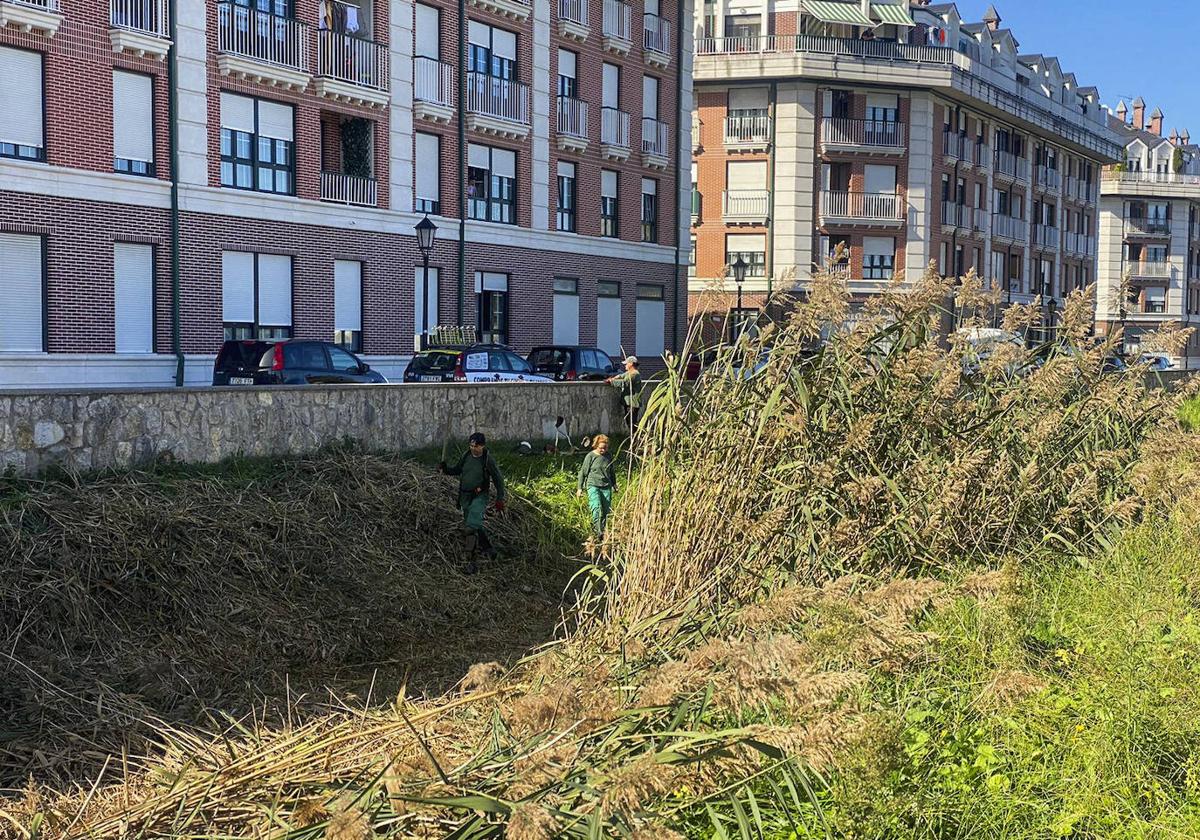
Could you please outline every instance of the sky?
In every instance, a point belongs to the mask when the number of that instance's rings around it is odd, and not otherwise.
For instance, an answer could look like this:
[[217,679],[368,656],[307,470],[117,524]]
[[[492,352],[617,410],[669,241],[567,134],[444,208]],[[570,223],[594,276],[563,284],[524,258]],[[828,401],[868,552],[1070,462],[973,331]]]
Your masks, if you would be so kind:
[[[1164,135],[1172,128],[1189,129],[1194,141],[1200,134],[1200,93],[1194,61],[1197,52],[1193,17],[1175,0],[995,0],[995,6],[1003,21],[1001,25],[1012,30],[1020,44],[1021,54],[1035,53],[1058,56],[1064,72],[1074,72],[1080,85],[1099,87],[1102,103],[1114,109],[1121,98],[1129,105],[1139,94],[1147,101],[1147,117],[1157,105],[1164,113]],[[955,0],[963,19],[972,22],[981,20],[990,0]]]

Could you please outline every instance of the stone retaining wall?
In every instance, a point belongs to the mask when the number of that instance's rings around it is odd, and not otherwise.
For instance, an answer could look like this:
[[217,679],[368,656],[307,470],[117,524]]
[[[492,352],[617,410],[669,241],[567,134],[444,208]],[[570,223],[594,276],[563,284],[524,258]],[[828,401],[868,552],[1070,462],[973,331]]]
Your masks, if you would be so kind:
[[611,431],[621,426],[622,414],[618,391],[601,383],[539,383],[243,388],[134,389],[111,391],[52,391],[0,392],[0,473],[11,467],[20,473],[34,473],[53,465],[80,470],[127,466],[165,455],[184,462],[214,462],[233,455],[284,455],[305,453],[329,443],[349,438],[369,448],[402,451],[440,443],[448,433],[457,444],[476,429],[492,439],[554,439],[556,418],[563,417],[572,437]]

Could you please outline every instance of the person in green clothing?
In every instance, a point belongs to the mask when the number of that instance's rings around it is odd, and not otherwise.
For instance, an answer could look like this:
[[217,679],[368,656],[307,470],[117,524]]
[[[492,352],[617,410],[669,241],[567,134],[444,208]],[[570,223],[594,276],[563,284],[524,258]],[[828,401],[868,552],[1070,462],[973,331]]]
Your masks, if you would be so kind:
[[504,511],[506,494],[502,475],[495,461],[486,447],[486,437],[477,431],[468,438],[468,450],[454,466],[441,462],[438,469],[447,475],[459,476],[458,506],[462,510],[466,532],[473,549],[468,572],[476,571],[475,557],[477,550],[489,558],[495,558],[496,552],[484,528],[490,485],[494,482],[496,489],[495,507],[498,513]]
[[593,439],[593,449],[585,456],[578,475],[577,496],[587,495],[593,527],[599,537],[603,537],[616,486],[616,473],[612,456],[609,453],[609,438],[601,433]]
[[614,377],[610,377],[605,381],[621,390],[626,410],[626,417],[631,436],[636,426],[640,404],[640,398],[643,385],[639,369],[639,362],[636,356],[630,355],[623,362],[625,372]]

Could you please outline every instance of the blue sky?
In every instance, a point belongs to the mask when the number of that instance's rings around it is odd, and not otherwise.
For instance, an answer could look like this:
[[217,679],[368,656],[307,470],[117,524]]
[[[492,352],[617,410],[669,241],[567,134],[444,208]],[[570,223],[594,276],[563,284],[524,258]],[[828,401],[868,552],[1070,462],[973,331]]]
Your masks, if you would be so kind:
[[[1164,134],[1172,128],[1189,128],[1194,141],[1200,134],[1200,87],[1196,83],[1196,73],[1188,67],[1196,53],[1193,18],[1174,0],[994,0],[1005,27],[1012,29],[1020,44],[1021,52],[1057,55],[1065,71],[1074,72],[1080,84],[1099,87],[1103,103],[1114,109],[1120,97],[1143,97],[1147,104],[1147,115],[1157,106],[1164,111]],[[989,0],[956,0],[960,12],[967,21],[980,21]]]

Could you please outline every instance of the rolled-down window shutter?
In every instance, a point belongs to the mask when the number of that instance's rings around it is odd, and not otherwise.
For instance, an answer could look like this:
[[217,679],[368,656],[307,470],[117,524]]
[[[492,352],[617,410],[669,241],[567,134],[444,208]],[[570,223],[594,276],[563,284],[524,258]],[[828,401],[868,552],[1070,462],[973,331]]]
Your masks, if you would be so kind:
[[490,162],[489,147],[476,144],[469,144],[468,149],[468,162],[470,167],[481,169],[490,169],[491,164]]
[[361,294],[362,289],[361,274],[361,263],[356,261],[334,260],[335,299],[334,328],[338,331],[358,331],[362,329]]
[[42,149],[44,140],[43,117],[43,59],[40,53],[28,50],[0,47],[0,128],[0,141]]
[[728,93],[728,107],[729,111],[750,110],[765,110],[768,106],[768,88],[731,88]]
[[222,255],[222,320],[227,323],[253,323],[255,319],[254,280],[254,254],[247,252],[224,251]]
[[40,352],[44,351],[43,332],[44,307],[42,237],[0,233],[0,292],[3,296],[3,304],[0,308],[0,351],[19,352]]
[[264,101],[258,101],[258,107],[259,124],[258,133],[263,136],[286,141],[292,141],[294,136],[293,115],[293,108],[288,105]]
[[440,13],[438,8],[420,3],[416,3],[414,51],[415,56],[428,58],[436,60],[440,58]]
[[153,353],[153,249],[150,245],[118,243],[114,247],[114,298],[115,348],[117,353]]
[[152,79],[149,75],[113,70],[114,137],[114,158],[149,162],[153,161],[153,108]]
[[609,198],[617,198],[617,172],[609,170],[601,170],[601,196]]
[[258,323],[263,326],[292,326],[292,269],[291,258],[286,256],[262,254],[258,256],[258,268],[259,312]]
[[516,61],[517,55],[517,38],[516,34],[500,29],[492,28],[492,51],[494,55]]
[[576,78],[576,56],[573,52],[563,49],[558,49],[558,75],[574,79]]
[[440,200],[440,194],[439,175],[440,171],[439,148],[439,141],[436,135],[421,133],[416,133],[416,161],[415,184],[417,198],[436,202]]
[[512,151],[499,149],[492,149],[492,167],[491,171],[493,175],[513,179],[515,178],[516,153]]
[[251,133],[255,132],[254,99],[222,91],[220,95],[220,106],[221,110],[220,119],[221,127]]
[[742,161],[740,162],[731,162],[727,164],[727,189],[732,190],[761,190],[766,188],[767,172],[767,161]]

